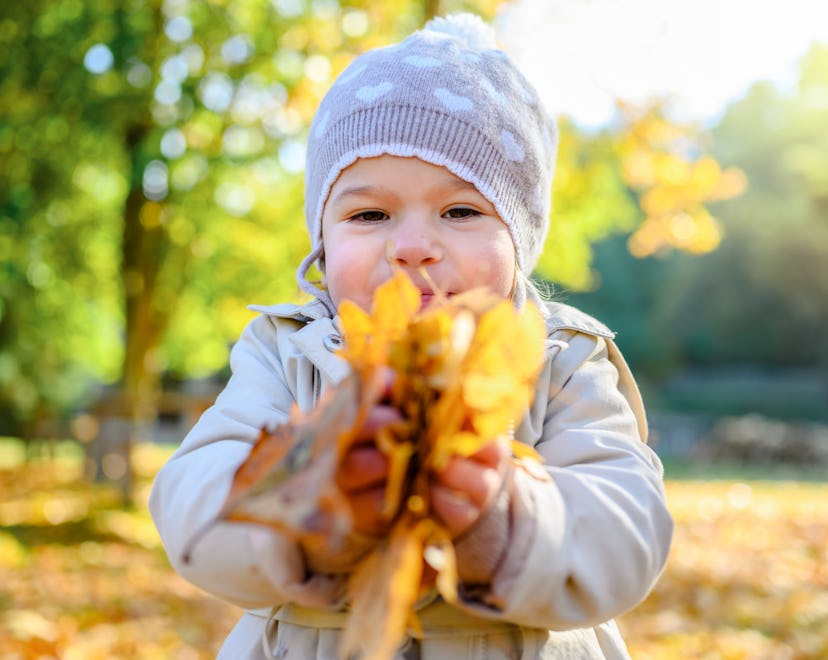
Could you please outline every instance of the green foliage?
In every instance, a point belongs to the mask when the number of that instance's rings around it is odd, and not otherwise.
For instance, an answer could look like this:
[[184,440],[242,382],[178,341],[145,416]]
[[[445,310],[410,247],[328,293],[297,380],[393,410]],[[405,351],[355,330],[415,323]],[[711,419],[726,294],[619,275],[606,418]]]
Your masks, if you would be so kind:
[[579,134],[574,126],[565,120],[559,123],[559,145],[553,193],[553,206],[548,240],[538,265],[538,273],[550,281],[579,290],[592,288],[594,276],[590,269],[592,258],[592,244],[614,233],[631,230],[640,218],[635,198],[631,195],[622,179],[615,152],[617,136],[607,133],[591,136]]
[[751,185],[742,197],[719,204],[716,212],[723,220],[726,238],[719,251],[699,259],[677,264],[669,298],[663,297],[663,328],[677,336],[688,359],[698,363],[733,362],[757,362],[782,365],[825,365],[828,360],[824,332],[828,322],[828,46],[814,47],[802,62],[799,86],[791,93],[780,91],[765,83],[756,85],[745,98],[732,105],[715,131],[716,149],[723,162],[738,164],[746,173]]
[[0,28],[0,251],[0,419],[5,430],[14,430],[51,407],[64,407],[74,402],[90,377],[113,378],[117,373],[120,350],[118,310],[117,255],[112,251],[118,240],[118,207],[127,183],[114,168],[121,164],[110,140],[82,117],[83,75],[64,66],[78,57],[78,35],[91,30],[81,3],[66,3],[51,7],[46,3],[17,3],[4,7]]
[[[724,166],[735,166],[744,171],[750,183],[742,196],[712,206],[725,236],[718,250],[702,256],[663,251],[642,260],[630,255],[621,236],[604,240],[595,245],[596,290],[565,295],[566,301],[590,311],[619,332],[617,340],[639,377],[650,382],[648,401],[658,407],[715,414],[757,412],[788,419],[825,419],[825,371],[828,360],[824,329],[828,326],[828,75],[828,46],[814,46],[801,65],[799,84],[791,90],[780,90],[767,83],[759,83],[730,107],[713,133],[715,155]],[[721,369],[705,381],[672,378],[689,367],[699,370]],[[808,373],[789,386],[779,376],[801,374]],[[752,364],[752,378],[732,379]]]
[[619,235],[598,242],[594,247],[594,289],[586,292],[571,291],[561,292],[559,298],[564,302],[572,304],[597,317],[618,333],[616,340],[620,348],[639,376],[659,377],[668,373],[677,365],[673,338],[661,331],[657,319],[664,282],[677,258],[635,258],[627,249],[627,236]]

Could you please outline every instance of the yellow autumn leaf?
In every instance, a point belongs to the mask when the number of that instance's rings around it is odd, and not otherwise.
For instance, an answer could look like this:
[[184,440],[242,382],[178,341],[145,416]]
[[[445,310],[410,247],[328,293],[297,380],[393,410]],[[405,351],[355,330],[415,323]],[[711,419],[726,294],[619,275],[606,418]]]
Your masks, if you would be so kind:
[[[390,367],[395,374],[388,403],[398,409],[406,422],[388,428],[377,437],[377,446],[389,459],[389,474],[385,495],[385,514],[392,520],[389,538],[357,568],[350,581],[351,614],[345,632],[344,652],[367,658],[389,658],[403,637],[406,625],[416,625],[411,608],[421,590],[431,584],[449,601],[456,598],[457,572],[452,541],[438,517],[430,511],[431,471],[443,469],[452,456],[470,456],[498,438],[508,436],[527,408],[534,391],[534,381],[543,359],[545,328],[539,312],[531,304],[519,312],[512,303],[484,289],[475,289],[451,298],[439,297],[426,308],[419,310],[419,292],[401,271],[377,289],[370,314],[348,307],[340,310],[345,346],[342,355],[362,378],[370,378],[373,369]],[[517,462],[540,459],[531,447],[521,447],[516,450]]]
[[[142,461],[136,477],[136,501],[127,523],[109,526],[110,515],[123,513],[109,486],[79,480],[84,460],[81,452],[61,452],[56,460],[43,453],[27,459],[21,441],[0,439],[0,453],[8,460],[0,474],[0,528],[31,530],[18,538],[12,533],[0,531],[0,570],[6,578],[0,658],[214,658],[228,632],[238,621],[241,612],[236,606],[214,599],[173,573],[159,543],[141,543],[128,526],[153,527],[144,496],[158,467],[169,458],[170,448],[142,442],[134,448]],[[815,471],[793,472],[764,468],[766,479],[746,480],[744,467],[716,480],[667,478],[666,491],[677,529],[665,573],[645,601],[619,619],[632,657],[665,660],[690,657],[731,658],[828,658],[828,621],[826,617],[828,525],[828,485],[822,479],[805,479]],[[72,523],[92,530],[91,534],[66,535],[66,525],[44,524],[42,503],[57,500],[83,505],[73,511]],[[456,586],[443,556],[429,548],[452,550],[429,539],[422,554],[442,568],[439,577]],[[415,619],[409,618],[406,632],[418,632]],[[709,466],[692,464],[682,468],[701,472]],[[770,584],[785,597],[769,598]],[[193,617],[194,609],[211,613],[208,617]],[[90,585],[94,585],[94,608],[90,608]],[[382,623],[375,622],[366,630],[369,635]]]
[[383,515],[390,520],[398,511],[404,492],[409,464],[415,450],[413,443],[397,441],[392,429],[387,428],[377,434],[377,446],[387,457],[389,461],[388,477],[385,496]]
[[403,271],[399,270],[383,285],[377,289],[372,308],[372,315],[374,319],[374,331],[382,333],[391,338],[395,338],[405,331],[412,315],[419,310],[421,299],[420,292]]
[[[476,410],[489,410],[509,400],[517,384],[511,379],[501,379],[493,378],[487,373],[471,373],[464,380],[463,400],[466,405]],[[510,411],[505,411],[507,415]]]
[[[375,359],[369,359],[369,353],[373,339],[373,325],[371,317],[357,305],[349,300],[345,300],[340,305],[338,311],[343,334],[350,337],[350,341],[342,348],[341,357],[353,365],[374,363]],[[359,369],[355,369],[356,373],[361,373]]]
[[637,194],[645,218],[628,240],[629,251],[635,256],[644,257],[672,249],[679,249],[696,255],[716,249],[722,239],[717,223],[709,221],[708,203],[739,196],[748,184],[744,172],[734,167],[723,169],[720,163],[708,153],[692,158],[688,145],[699,141],[698,131],[690,126],[683,126],[666,121],[659,105],[643,110],[619,103],[619,111],[628,125],[616,147],[623,179]]
[[420,595],[423,570],[423,552],[434,524],[427,520],[415,520],[405,515],[393,529],[387,543],[382,543],[359,564],[349,580],[348,595],[351,606],[351,611],[347,627],[343,631],[340,648],[340,657],[349,658],[356,654],[361,660],[386,660],[391,658],[404,637],[408,621],[413,614],[413,607]]
[[748,181],[744,171],[736,167],[729,167],[723,170],[715,188],[711,193],[709,199],[712,201],[729,199],[741,195],[747,187]]
[[434,467],[438,469],[444,466],[445,461],[442,456],[447,458],[451,455],[470,456],[478,451],[491,440],[482,441],[481,436],[471,431],[459,431],[454,433],[441,435],[439,453],[435,452]]
[[426,562],[437,574],[436,586],[438,591],[447,602],[455,602],[458,596],[457,591],[458,578],[456,556],[450,537],[441,530],[435,528],[432,538],[424,550],[424,558]]
[[420,307],[420,292],[402,271],[398,271],[388,282],[377,289],[370,314],[352,302],[347,300],[340,304],[338,312],[343,333],[348,339],[341,356],[360,372],[367,369],[388,363],[388,351],[392,342],[404,332],[411,317]]
[[496,438],[508,433],[511,427],[512,418],[506,416],[501,412],[497,410],[493,411],[479,411],[474,415],[473,422],[475,431],[480,437]]
[[542,456],[532,447],[516,440],[513,440],[510,445],[512,454],[519,460],[532,460],[539,463],[542,462]]
[[701,156],[692,166],[689,178],[689,184],[692,190],[691,194],[694,199],[700,200],[709,198],[717,186],[721,178],[722,174],[721,166],[715,159],[710,156]]
[[[509,303],[505,302],[494,308],[480,319],[475,339],[474,355],[479,351],[485,356],[485,360],[496,364],[489,369],[495,373],[520,380],[524,380],[536,373],[542,354],[545,329],[540,313],[534,306],[528,306],[518,314]],[[510,326],[507,333],[502,327],[507,324]]]

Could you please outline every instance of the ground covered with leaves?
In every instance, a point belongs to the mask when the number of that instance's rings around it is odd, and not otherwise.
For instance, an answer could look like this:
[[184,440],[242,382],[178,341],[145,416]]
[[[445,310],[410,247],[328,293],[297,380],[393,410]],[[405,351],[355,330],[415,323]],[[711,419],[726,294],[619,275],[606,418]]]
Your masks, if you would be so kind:
[[[117,491],[105,486],[90,486],[81,480],[81,460],[76,450],[60,446],[56,456],[23,463],[21,447],[9,441],[0,441],[0,658],[121,659],[212,659],[240,611],[207,597],[171,572],[145,507],[151,476],[164,460],[166,452],[150,445],[135,448],[138,485],[134,510],[121,510]],[[677,523],[675,542],[666,573],[652,595],[642,605],[619,620],[635,660],[684,658],[761,660],[828,658],[828,483],[723,479],[714,481],[668,480],[669,502]]]
[[0,472],[0,659],[58,658],[62,660],[133,659],[190,659],[212,658],[238,615],[238,610],[208,597],[176,576],[169,566],[145,505],[151,476],[168,454],[151,446],[137,447],[133,457],[138,479],[135,510],[122,510],[118,491],[108,486],[92,486],[82,481],[82,463],[78,455],[61,446],[55,459],[36,460],[27,465],[18,464],[18,455],[11,456],[7,442],[4,465]]
[[634,658],[666,660],[673,658],[748,660],[828,659],[828,483],[804,483],[777,481],[671,481],[667,483],[669,503],[677,524],[674,543],[666,571],[653,593],[642,605],[619,620]]

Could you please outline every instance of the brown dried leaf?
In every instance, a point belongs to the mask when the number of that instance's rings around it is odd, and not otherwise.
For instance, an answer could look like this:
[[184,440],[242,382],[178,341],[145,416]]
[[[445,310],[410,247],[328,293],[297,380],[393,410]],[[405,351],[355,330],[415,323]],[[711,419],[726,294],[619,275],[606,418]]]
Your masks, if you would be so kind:
[[351,608],[348,624],[342,635],[340,651],[342,657],[351,657],[353,653],[362,660],[384,660],[391,658],[405,635],[408,624],[414,614],[413,608],[421,594],[422,585],[424,548],[435,527],[430,519],[416,519],[406,514],[396,523],[387,542],[380,545],[359,565],[349,581],[348,592]]
[[185,553],[185,561],[189,558],[192,547],[218,521],[229,520],[259,524],[281,530],[297,538],[325,536],[335,539],[343,537],[351,527],[350,509],[336,485],[335,474],[342,448],[347,445],[363,414],[358,401],[358,378],[350,375],[312,411],[304,416],[294,409],[289,421],[270,431],[263,429],[248,457],[237,469],[228,495],[216,519],[196,534]]

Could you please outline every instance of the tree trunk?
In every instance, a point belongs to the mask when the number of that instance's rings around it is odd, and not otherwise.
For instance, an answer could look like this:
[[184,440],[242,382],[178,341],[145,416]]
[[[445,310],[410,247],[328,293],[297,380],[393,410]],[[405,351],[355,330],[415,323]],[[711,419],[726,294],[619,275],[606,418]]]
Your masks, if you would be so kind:
[[[117,482],[120,487],[123,505],[132,505],[134,480],[131,452],[134,441],[140,430],[156,420],[161,391],[161,366],[155,355],[169,321],[170,307],[158,304],[157,297],[160,274],[167,255],[168,239],[164,224],[164,202],[146,199],[143,188],[145,146],[153,124],[148,118],[125,126],[123,147],[130,161],[130,190],[124,204],[121,273],[124,299],[125,321],[124,351],[121,380],[118,389],[108,401],[103,402],[98,442],[88,463],[94,469],[94,478]],[[115,18],[119,35],[118,57],[125,59],[133,54],[128,48],[130,30],[127,25],[129,14],[124,8],[118,8]],[[163,35],[163,18],[160,1],[155,0],[150,4],[156,35]],[[144,54],[151,61],[160,44],[155,40]]]
[[147,134],[147,127],[134,127],[126,136],[126,148],[133,157],[132,187],[125,202],[122,247],[122,277],[125,300],[125,341],[121,383],[118,391],[104,407],[99,438],[90,451],[90,476],[96,480],[114,481],[119,484],[124,505],[132,501],[133,477],[131,450],[137,431],[156,420],[161,388],[161,368],[154,356],[169,320],[170,311],[157,304],[159,277],[166,253],[167,237],[164,228],[164,206],[162,202],[149,200],[144,196],[142,184],[143,163],[135,161],[135,156]]

